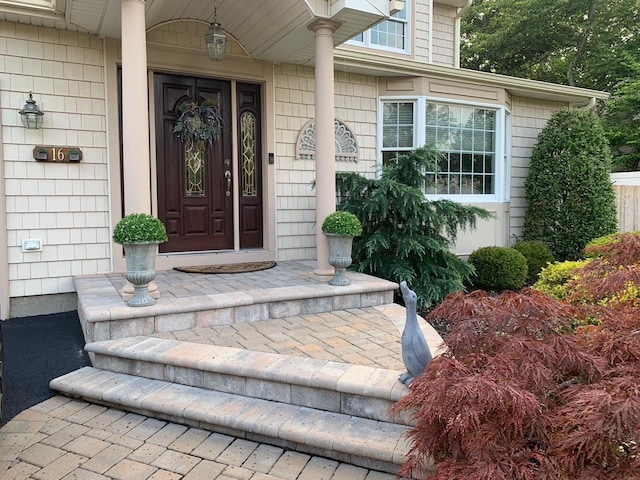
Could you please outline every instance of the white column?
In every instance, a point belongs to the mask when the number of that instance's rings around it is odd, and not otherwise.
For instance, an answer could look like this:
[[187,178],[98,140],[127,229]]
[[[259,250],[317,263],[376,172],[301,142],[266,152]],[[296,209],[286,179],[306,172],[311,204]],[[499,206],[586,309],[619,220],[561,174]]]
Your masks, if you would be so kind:
[[122,50],[122,78],[123,156],[124,200],[125,213],[151,213],[149,122],[145,11],[145,0],[121,0]]
[[314,273],[321,275],[333,275],[334,271],[328,262],[328,243],[326,237],[322,234],[321,227],[326,217],[335,210],[336,191],[335,180],[335,144],[334,121],[335,114],[334,107],[334,76],[333,33],[339,27],[338,23],[325,20],[316,20],[309,27],[315,34],[315,90],[316,176],[316,239],[317,249],[316,253],[317,261]]

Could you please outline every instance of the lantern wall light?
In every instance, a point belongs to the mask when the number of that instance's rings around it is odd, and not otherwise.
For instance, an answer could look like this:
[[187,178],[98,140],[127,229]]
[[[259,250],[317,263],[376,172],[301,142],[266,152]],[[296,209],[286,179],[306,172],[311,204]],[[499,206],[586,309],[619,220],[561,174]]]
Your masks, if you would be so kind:
[[214,23],[211,24],[205,35],[205,40],[209,58],[214,61],[220,61],[224,59],[226,52],[226,43],[227,41],[225,32],[221,24],[217,22],[217,3],[214,1]]
[[26,102],[23,108],[19,112],[23,124],[26,129],[40,129],[42,125],[44,114],[37,105],[35,100],[33,100],[32,92],[29,92],[29,97]]

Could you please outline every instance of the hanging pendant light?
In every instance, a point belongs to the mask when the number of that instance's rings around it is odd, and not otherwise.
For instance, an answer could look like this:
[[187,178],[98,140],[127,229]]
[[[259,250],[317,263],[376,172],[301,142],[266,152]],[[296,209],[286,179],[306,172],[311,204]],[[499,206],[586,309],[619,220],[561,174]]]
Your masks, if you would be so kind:
[[217,22],[217,3],[214,1],[214,23],[211,24],[205,35],[205,39],[209,58],[214,61],[220,61],[224,59],[226,52],[226,43],[227,41],[225,32],[221,24]]

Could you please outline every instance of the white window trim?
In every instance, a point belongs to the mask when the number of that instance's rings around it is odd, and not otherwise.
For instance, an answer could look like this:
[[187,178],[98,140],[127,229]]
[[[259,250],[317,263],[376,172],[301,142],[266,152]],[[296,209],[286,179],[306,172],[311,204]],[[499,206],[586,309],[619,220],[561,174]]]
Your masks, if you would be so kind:
[[372,44],[370,40],[370,29],[363,31],[363,41],[359,41],[354,39],[351,39],[346,42],[347,45],[351,45],[364,47],[388,52],[405,54],[409,55],[411,53],[412,37],[413,30],[411,21],[412,19],[412,0],[405,0],[405,6],[407,18],[405,19],[396,19],[392,17],[394,21],[401,21],[405,23],[405,48],[401,49],[377,44]]
[[495,193],[482,195],[478,194],[428,194],[424,195],[430,200],[447,199],[462,203],[485,203],[506,202],[510,201],[511,147],[511,112],[505,107],[501,105],[436,97],[412,95],[408,96],[389,96],[379,97],[378,130],[378,164],[381,168],[383,129],[383,103],[388,102],[414,102],[414,149],[424,146],[426,141],[426,132],[425,123],[427,102],[450,104],[489,109],[496,111],[496,139]]

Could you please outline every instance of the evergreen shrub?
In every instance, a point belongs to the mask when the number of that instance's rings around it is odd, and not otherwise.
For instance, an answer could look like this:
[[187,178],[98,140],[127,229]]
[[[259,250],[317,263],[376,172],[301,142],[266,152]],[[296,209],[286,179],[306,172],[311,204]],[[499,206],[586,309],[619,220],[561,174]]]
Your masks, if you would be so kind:
[[615,196],[610,180],[611,154],[603,128],[598,118],[590,112],[572,109],[555,112],[539,135],[537,144],[533,150],[529,172],[525,185],[527,204],[523,234],[524,240],[539,240],[547,243],[558,261],[580,259],[584,248],[591,239],[615,232],[617,223]]
[[468,261],[475,268],[475,273],[472,278],[474,286],[485,289],[494,290],[518,290],[524,286],[527,278],[527,261],[524,255],[518,251],[510,247],[489,246],[480,248],[472,252]]
[[536,281],[541,270],[550,263],[554,263],[555,259],[551,250],[547,245],[539,241],[518,241],[511,247],[523,254],[527,261],[527,282],[530,284]]
[[450,252],[459,230],[475,227],[477,218],[488,218],[492,215],[485,210],[446,200],[429,201],[423,192],[426,179],[425,171],[434,171],[442,154],[432,147],[425,147],[398,158],[390,164],[384,166],[379,178],[371,179],[356,173],[338,173],[337,178],[338,208],[354,213],[362,223],[363,233],[354,240],[352,255],[354,269],[399,283],[403,280],[410,284],[418,297],[418,308],[424,308],[440,301],[450,293],[463,289],[473,271],[472,266]]

